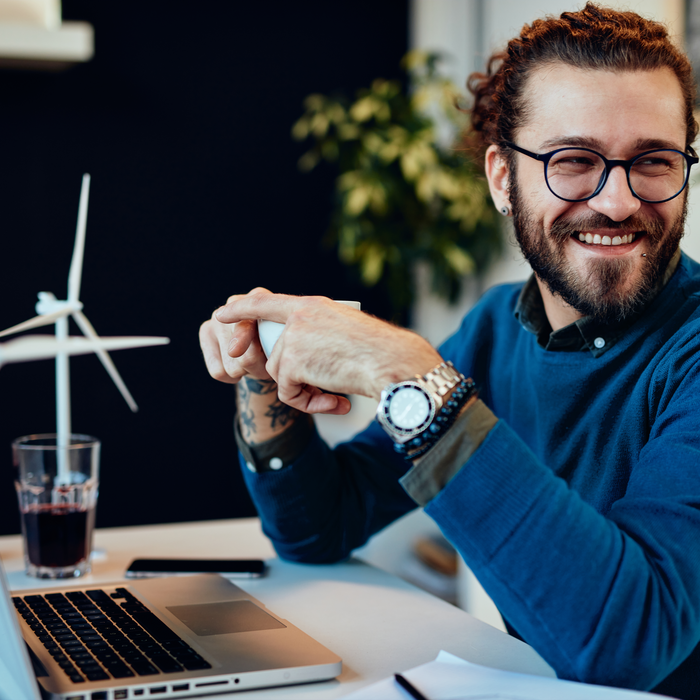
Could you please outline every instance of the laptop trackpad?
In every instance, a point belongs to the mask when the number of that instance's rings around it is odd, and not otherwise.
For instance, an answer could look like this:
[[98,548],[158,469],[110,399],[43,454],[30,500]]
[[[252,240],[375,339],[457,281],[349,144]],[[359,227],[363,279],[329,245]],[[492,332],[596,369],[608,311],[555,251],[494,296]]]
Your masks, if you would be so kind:
[[251,602],[245,600],[167,607],[167,609],[179,619],[198,636],[205,636],[281,628],[285,628],[283,624]]

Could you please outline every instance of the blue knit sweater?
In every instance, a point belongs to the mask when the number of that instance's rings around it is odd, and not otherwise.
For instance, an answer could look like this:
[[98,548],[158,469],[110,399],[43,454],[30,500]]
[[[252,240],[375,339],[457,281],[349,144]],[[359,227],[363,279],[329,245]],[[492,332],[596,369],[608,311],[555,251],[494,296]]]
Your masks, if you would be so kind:
[[[560,678],[662,692],[682,698],[700,698],[700,265],[683,256],[675,274],[643,315],[612,348],[597,358],[590,351],[556,352],[544,350],[512,315],[522,285],[505,285],[490,290],[465,319],[459,331],[441,347],[441,354],[481,387],[480,397],[500,420],[460,471],[425,508],[466,560],[509,624],[551,664]],[[267,533],[281,557],[310,563],[342,560],[384,526],[416,506],[397,482],[407,469],[376,422],[352,441],[330,450],[315,434],[301,457],[285,470],[255,474],[242,469]]]

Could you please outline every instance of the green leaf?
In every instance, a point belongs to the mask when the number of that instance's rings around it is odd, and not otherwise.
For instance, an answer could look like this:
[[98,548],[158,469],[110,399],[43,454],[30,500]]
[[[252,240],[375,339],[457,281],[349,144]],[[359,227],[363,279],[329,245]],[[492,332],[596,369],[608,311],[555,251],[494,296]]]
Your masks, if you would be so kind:
[[364,284],[368,286],[374,286],[380,279],[383,271],[386,252],[379,244],[371,243],[365,249],[360,261],[361,269],[361,278]]
[[298,161],[298,166],[299,170],[303,172],[307,172],[311,170],[319,163],[320,157],[316,151],[308,151],[301,156]]
[[448,244],[444,251],[444,255],[451,269],[458,274],[464,276],[473,273],[476,267],[473,258],[466,251],[454,244]]

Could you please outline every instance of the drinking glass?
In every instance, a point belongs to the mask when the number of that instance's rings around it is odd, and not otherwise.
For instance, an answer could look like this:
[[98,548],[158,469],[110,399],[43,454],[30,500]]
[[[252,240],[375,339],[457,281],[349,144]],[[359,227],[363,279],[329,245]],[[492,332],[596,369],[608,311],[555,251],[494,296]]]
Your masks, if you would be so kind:
[[38,434],[17,438],[12,444],[15,485],[19,500],[26,569],[26,574],[40,578],[65,578],[82,576],[90,571],[90,560],[99,482],[100,440],[87,435],[71,434],[65,444],[60,445],[56,434]]

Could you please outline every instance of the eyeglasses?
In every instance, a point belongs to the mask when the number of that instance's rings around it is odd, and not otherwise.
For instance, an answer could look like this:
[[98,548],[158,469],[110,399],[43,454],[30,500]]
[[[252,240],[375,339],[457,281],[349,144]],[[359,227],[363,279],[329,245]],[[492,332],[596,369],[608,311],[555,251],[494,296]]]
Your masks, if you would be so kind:
[[660,203],[668,201],[679,195],[687,185],[691,166],[700,160],[692,148],[687,147],[691,155],[672,149],[662,149],[646,151],[629,160],[609,160],[599,153],[587,148],[562,148],[543,154],[536,154],[509,142],[504,142],[507,147],[543,163],[545,179],[549,189],[556,197],[569,202],[583,202],[595,197],[604,188],[612,168],[619,166],[625,170],[629,187],[635,197],[647,203]]

